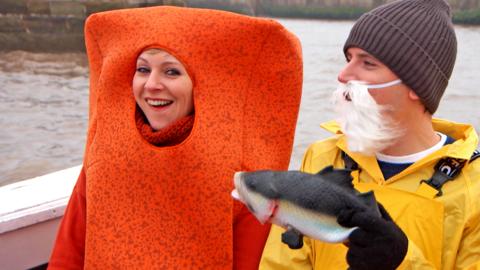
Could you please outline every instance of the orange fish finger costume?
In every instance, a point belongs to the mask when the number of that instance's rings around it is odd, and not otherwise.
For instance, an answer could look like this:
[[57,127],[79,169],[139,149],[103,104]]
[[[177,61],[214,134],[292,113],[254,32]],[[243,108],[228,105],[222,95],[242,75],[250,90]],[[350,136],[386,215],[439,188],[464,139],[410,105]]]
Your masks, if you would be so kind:
[[[90,97],[89,126],[83,168],[66,211],[49,265],[50,269],[80,268],[97,269],[256,269],[269,228],[262,226],[244,209],[234,203],[230,195],[234,171],[266,169],[287,170],[291,152],[301,94],[302,78],[302,61],[299,40],[273,20],[256,18],[219,11],[170,7],[149,8],[111,11],[92,15],[87,20],[85,29],[86,43],[90,66]],[[188,137],[177,146],[158,147],[147,142],[136,127],[135,112],[136,105],[131,86],[138,55],[147,48],[160,48],[175,56],[186,68],[193,82],[195,115],[193,127]]]

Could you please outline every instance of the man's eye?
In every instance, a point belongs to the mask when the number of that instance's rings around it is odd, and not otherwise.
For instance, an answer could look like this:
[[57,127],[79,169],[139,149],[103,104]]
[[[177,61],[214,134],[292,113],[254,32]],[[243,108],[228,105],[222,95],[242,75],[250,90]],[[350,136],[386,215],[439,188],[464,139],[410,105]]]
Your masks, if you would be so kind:
[[368,61],[364,61],[364,64],[367,66],[372,67],[376,66],[376,64],[372,62]]
[[149,73],[150,71],[151,70],[145,67],[138,67],[136,70],[137,72],[142,73]]
[[168,75],[172,76],[176,76],[181,75],[180,71],[176,69],[167,69],[165,73]]

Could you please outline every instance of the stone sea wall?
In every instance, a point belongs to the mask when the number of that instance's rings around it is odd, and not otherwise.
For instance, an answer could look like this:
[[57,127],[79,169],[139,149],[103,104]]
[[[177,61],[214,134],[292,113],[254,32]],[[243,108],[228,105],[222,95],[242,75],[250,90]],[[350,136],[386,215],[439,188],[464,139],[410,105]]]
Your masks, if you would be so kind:
[[[354,19],[364,12],[374,7],[390,0],[0,0],[0,51],[20,50],[50,52],[80,51],[84,50],[83,27],[86,18],[93,13],[107,10],[162,5],[171,5],[219,9],[257,16],[338,19]],[[467,23],[480,24],[480,0],[448,0],[454,11],[454,19],[460,23]]]
[[84,23],[87,16],[93,13],[108,10],[124,8],[147,6],[153,4],[163,4],[163,1],[81,1],[69,0],[65,1],[55,0],[0,0],[0,50],[20,50],[50,52],[79,51],[85,50],[84,46],[83,31]]

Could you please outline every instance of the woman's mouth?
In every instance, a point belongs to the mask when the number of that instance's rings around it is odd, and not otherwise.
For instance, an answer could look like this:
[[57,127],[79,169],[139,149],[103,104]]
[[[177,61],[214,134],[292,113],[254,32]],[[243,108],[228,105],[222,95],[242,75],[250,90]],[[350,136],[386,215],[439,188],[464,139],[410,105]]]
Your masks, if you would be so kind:
[[146,101],[147,104],[153,107],[157,108],[161,107],[165,107],[173,103],[174,102],[170,100],[156,99],[151,99],[147,98]]

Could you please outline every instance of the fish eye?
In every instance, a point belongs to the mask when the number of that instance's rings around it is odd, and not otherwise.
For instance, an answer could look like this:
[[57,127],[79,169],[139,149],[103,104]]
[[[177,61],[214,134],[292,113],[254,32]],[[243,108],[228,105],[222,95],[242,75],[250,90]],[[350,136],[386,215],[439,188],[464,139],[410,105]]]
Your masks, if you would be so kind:
[[255,190],[256,189],[256,185],[255,181],[250,179],[250,181],[246,181],[246,183],[245,183],[248,188],[252,190]]

